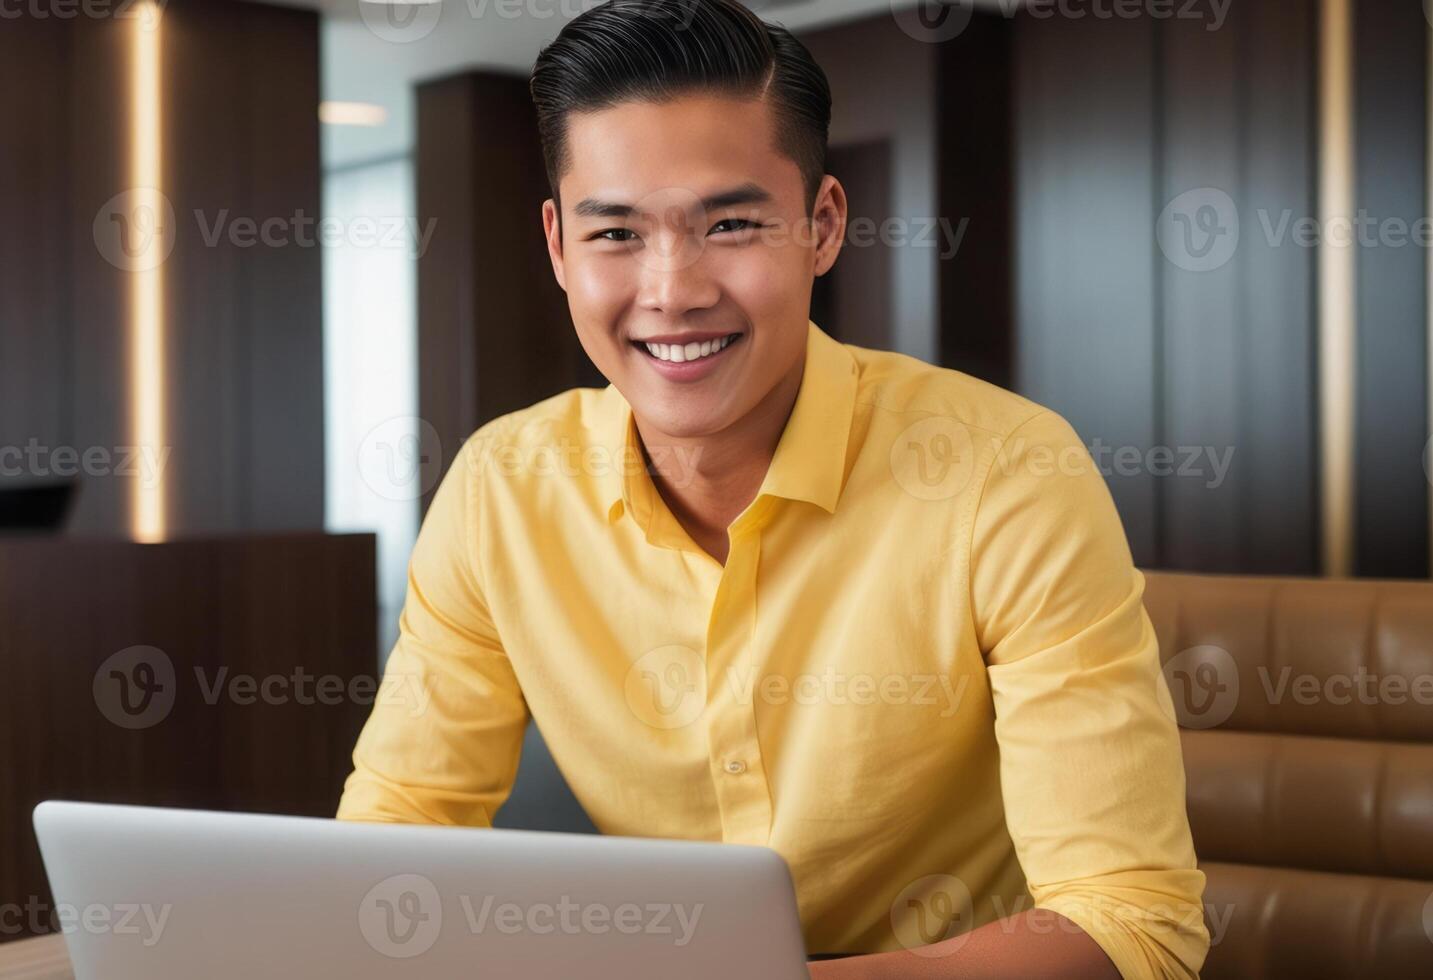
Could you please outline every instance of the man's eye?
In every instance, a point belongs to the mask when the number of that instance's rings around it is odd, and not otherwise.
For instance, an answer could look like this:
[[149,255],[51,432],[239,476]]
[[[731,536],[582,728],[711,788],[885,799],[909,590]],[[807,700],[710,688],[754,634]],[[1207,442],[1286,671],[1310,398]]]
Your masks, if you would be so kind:
[[611,241],[620,242],[630,241],[630,238],[614,238],[608,236],[615,235],[633,235],[631,229],[623,228],[614,228],[604,230],[592,236],[593,239],[603,239]]
[[[739,231],[749,227],[758,227],[757,223],[748,219],[730,218],[732,219],[724,219],[712,227],[714,232],[725,230]],[[741,227],[723,229],[722,225],[737,225]]]

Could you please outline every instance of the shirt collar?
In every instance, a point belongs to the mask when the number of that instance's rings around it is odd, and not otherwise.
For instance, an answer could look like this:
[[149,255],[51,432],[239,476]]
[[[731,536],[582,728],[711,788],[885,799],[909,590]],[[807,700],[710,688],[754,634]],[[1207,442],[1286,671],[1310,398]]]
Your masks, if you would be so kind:
[[[809,502],[833,514],[844,483],[848,443],[852,425],[858,381],[856,363],[846,348],[808,319],[806,352],[800,388],[792,410],[758,494]],[[627,510],[645,527],[648,522],[655,488],[646,469],[630,405],[611,384],[603,392],[604,405],[599,439],[610,463],[603,471],[601,500],[610,524]]]

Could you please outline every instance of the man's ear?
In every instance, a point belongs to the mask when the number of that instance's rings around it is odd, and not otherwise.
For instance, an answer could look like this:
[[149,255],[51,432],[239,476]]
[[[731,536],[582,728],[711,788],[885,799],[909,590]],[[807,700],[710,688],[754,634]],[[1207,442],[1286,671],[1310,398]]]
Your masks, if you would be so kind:
[[542,218],[547,246],[555,277],[560,287],[566,292],[563,247],[557,207],[553,199],[549,198],[542,203]]
[[844,240],[848,216],[848,203],[842,186],[834,176],[826,174],[815,200],[812,219],[816,252],[813,272],[817,277],[824,275],[834,264]]

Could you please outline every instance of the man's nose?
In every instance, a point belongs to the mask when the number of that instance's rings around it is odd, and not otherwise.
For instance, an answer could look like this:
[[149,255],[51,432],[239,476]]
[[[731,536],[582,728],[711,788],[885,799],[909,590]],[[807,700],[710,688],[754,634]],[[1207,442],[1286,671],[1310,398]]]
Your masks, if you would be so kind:
[[694,230],[690,222],[674,219],[663,223],[636,254],[641,270],[638,304],[646,309],[679,315],[690,309],[713,306],[721,292],[704,260],[705,237]]

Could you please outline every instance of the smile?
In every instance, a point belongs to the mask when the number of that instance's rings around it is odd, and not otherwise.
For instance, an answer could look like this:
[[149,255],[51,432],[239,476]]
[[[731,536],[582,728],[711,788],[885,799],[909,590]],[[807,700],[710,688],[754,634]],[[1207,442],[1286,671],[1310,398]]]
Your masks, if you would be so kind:
[[735,333],[718,338],[683,344],[640,342],[639,346],[655,359],[666,362],[680,363],[698,360],[716,355],[741,336]]

